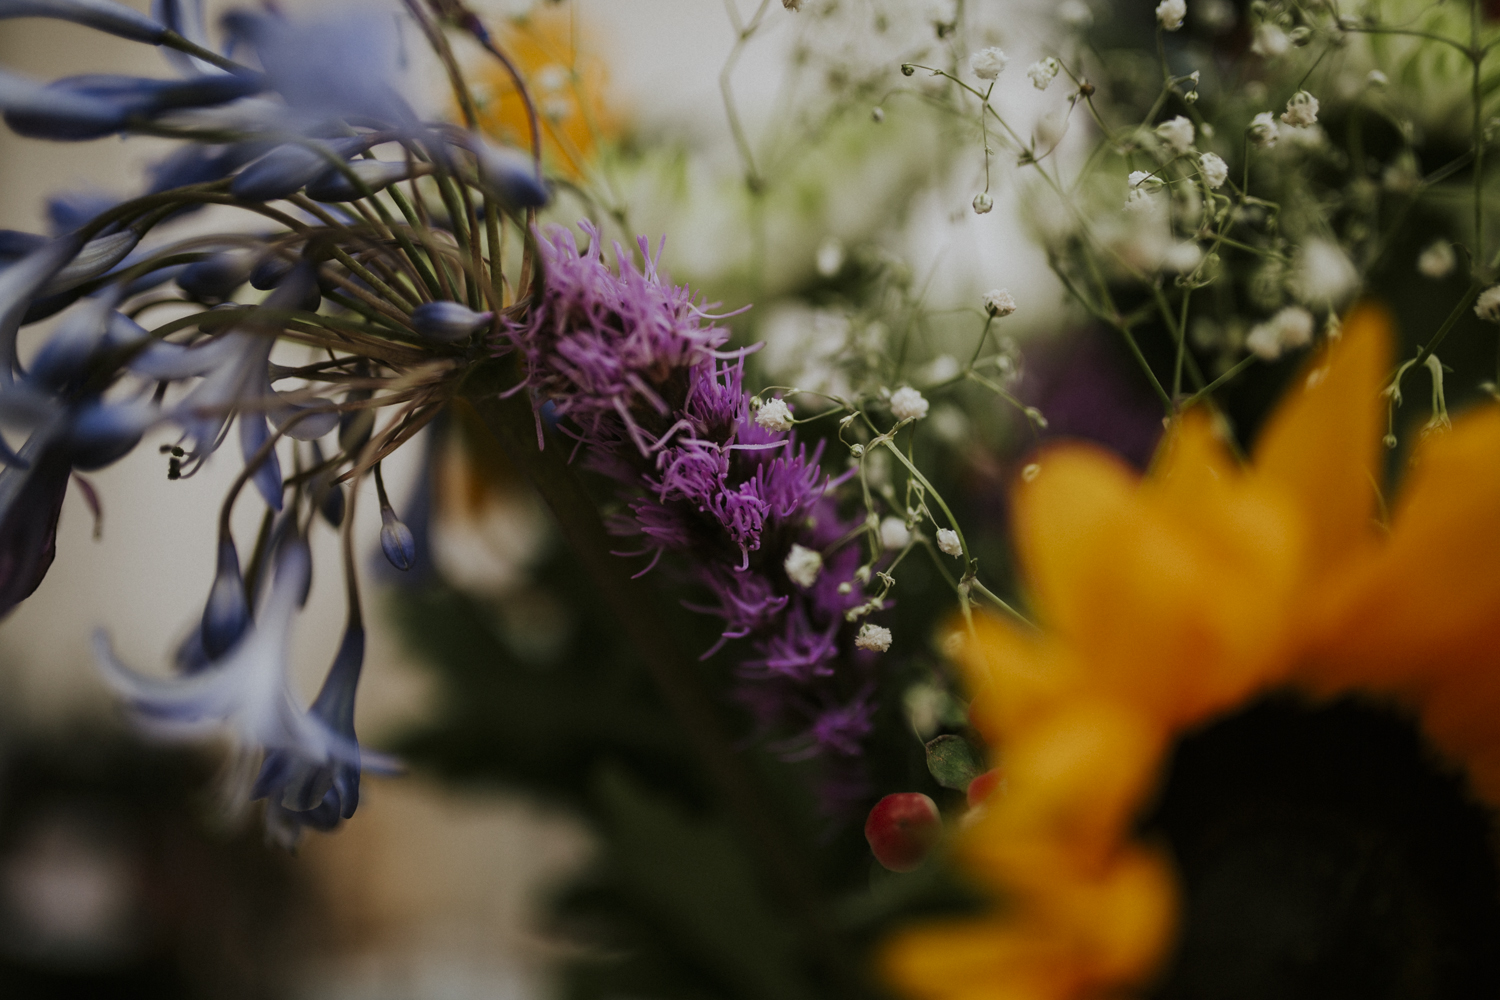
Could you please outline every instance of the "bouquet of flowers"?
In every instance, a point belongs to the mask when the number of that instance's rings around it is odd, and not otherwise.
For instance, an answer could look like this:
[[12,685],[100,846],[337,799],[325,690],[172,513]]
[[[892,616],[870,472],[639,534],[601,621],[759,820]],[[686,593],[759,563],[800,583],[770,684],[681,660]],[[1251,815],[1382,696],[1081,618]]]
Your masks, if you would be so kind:
[[[1476,996],[1500,989],[1500,889],[1492,830],[1500,788],[1500,361],[1500,229],[1490,200],[1500,33],[1487,4],[1404,0],[1016,4],[809,0],[725,5],[735,41],[720,84],[732,162],[681,179],[692,150],[629,124],[602,72],[611,53],[560,49],[555,8],[498,19],[455,0],[227,12],[212,28],[191,0],[0,0],[0,18],[56,18],[161,50],[175,76],[84,75],[43,83],[0,69],[0,111],[16,136],[66,143],[135,134],[177,141],[136,198],[52,202],[53,233],[0,232],[0,615],[44,585],[67,491],[99,501],[85,476],[158,439],[168,481],[233,462],[201,612],[164,669],[139,669],[95,637],[99,674],[141,729],[176,740],[230,736],[229,799],[258,803],[270,851],[355,822],[362,775],[419,768],[447,778],[492,780],[571,807],[598,835],[600,856],[550,902],[549,932],[575,943],[561,978],[567,996],[739,997]],[[368,615],[389,613],[445,693],[440,712],[374,751],[354,731]],[[316,698],[304,705],[290,679],[290,636],[311,588],[316,535],[336,533],[346,610],[341,641]],[[787,40],[785,103],[765,122],[741,113],[734,67],[772,35]],[[381,464],[402,446],[420,451],[417,493],[398,514]],[[921,248],[964,231],[1005,250],[930,255]],[[405,64],[424,65],[448,92],[424,104]],[[376,541],[384,559],[378,610],[367,605]]]

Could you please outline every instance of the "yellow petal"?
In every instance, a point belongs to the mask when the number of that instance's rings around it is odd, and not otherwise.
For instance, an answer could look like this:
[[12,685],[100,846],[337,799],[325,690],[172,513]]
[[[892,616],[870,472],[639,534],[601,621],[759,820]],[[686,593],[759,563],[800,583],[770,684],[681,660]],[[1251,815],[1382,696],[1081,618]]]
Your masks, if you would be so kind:
[[1349,574],[1330,594],[1328,619],[1308,668],[1311,677],[1325,684],[1377,683],[1392,689],[1420,694],[1445,676],[1500,667],[1500,408],[1488,406],[1457,421],[1451,431],[1433,434],[1418,448],[1394,516],[1390,538],[1373,560]]
[[1379,474],[1382,401],[1379,393],[1390,362],[1390,319],[1383,307],[1364,304],[1354,309],[1344,322],[1342,338],[1318,354],[1307,370],[1298,376],[1258,439],[1253,455],[1256,475],[1293,496],[1309,527],[1309,569],[1317,575],[1373,538]]
[[1074,994],[1079,974],[1059,943],[1025,930],[1018,922],[997,918],[932,923],[903,932],[886,943],[876,959],[885,979],[906,995],[931,1000],[1057,1000]]

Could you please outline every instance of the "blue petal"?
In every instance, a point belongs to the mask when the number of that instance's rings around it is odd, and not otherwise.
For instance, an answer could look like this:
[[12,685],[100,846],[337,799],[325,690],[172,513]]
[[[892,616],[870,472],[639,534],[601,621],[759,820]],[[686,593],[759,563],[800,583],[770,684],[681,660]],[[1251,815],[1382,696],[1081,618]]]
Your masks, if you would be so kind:
[[251,616],[236,548],[231,538],[220,540],[215,577],[204,611],[199,632],[202,650],[208,660],[217,660],[229,652],[239,641],[249,628]]
[[[365,196],[341,169],[330,167],[306,185],[306,195],[313,200],[326,203],[335,203],[353,201]],[[347,164],[346,168],[353,172],[370,192],[378,191],[391,184],[409,178],[413,173],[412,166],[404,162],[369,160],[358,160]]]
[[214,304],[227,300],[248,280],[254,261],[253,255],[244,251],[228,251],[189,265],[177,275],[176,284],[194,300]]
[[392,566],[402,571],[409,571],[416,561],[415,542],[411,530],[397,518],[393,510],[387,508],[381,512],[383,524],[380,535],[380,543],[385,556]]
[[72,237],[64,237],[50,242],[18,262],[0,271],[0,385],[11,383],[16,363],[16,337],[30,302],[46,284],[78,250],[80,241]]
[[159,412],[153,405],[143,400],[116,403],[93,402],[80,407],[70,422],[66,439],[70,457],[74,467],[84,471],[91,471],[113,463],[133,449],[147,429],[159,419]]
[[27,137],[57,140],[84,140],[102,137],[122,130],[132,118],[153,116],[172,109],[212,106],[223,104],[260,91],[263,85],[259,78],[245,74],[224,74],[200,76],[189,80],[168,80],[107,74],[89,74],[57,80],[47,85],[43,92],[99,102],[112,109],[112,115],[92,117],[23,107],[7,108],[4,119],[16,133]]
[[[282,478],[275,447],[269,450],[265,459],[251,474],[258,490],[271,508],[278,511],[282,509]],[[250,462],[270,435],[265,414],[258,412],[242,412],[238,419],[243,457],[246,462]]]
[[150,44],[160,44],[167,30],[165,26],[123,4],[109,0],[0,0],[0,19],[23,17],[39,17],[69,21],[125,38]]
[[515,150],[496,147],[475,136],[472,141],[481,184],[490,190],[507,207],[525,209],[544,207],[550,200],[550,193],[539,177],[534,161],[529,157]]

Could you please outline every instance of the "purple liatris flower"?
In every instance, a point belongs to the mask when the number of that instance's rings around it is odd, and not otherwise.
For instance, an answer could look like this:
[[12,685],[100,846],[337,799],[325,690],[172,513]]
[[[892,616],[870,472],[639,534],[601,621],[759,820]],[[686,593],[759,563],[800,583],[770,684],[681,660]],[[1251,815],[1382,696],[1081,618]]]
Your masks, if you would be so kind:
[[864,794],[859,764],[873,715],[875,653],[855,648],[855,630],[845,613],[866,601],[855,573],[861,557],[829,491],[839,484],[820,469],[821,448],[798,444],[791,432],[756,422],[743,386],[743,351],[724,351],[729,334],[686,287],[674,286],[661,274],[645,240],[639,242],[644,261],[639,271],[617,244],[615,270],[604,262],[598,231],[584,224],[591,245],[581,252],[569,232],[557,228],[539,240],[547,279],[539,301],[522,321],[508,321],[499,350],[519,349],[526,362],[526,382],[537,404],[550,403],[560,418],[560,430],[580,440],[587,463],[622,484],[629,510],[613,520],[612,531],[640,538],[652,565],[668,554],[711,599],[688,606],[723,620],[722,639],[704,657],[739,639],[736,695],[787,758],[827,758],[825,807],[841,813]]

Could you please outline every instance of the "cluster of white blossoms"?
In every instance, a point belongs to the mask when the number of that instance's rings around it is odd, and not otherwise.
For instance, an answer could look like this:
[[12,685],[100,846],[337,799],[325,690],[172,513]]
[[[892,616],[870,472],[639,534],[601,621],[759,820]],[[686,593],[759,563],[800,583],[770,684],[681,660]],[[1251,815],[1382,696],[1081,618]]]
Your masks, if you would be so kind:
[[1265,58],[1273,58],[1284,54],[1291,48],[1291,39],[1281,27],[1272,23],[1263,23],[1256,28],[1251,46],[1251,51]]
[[1144,210],[1152,206],[1150,196],[1156,187],[1160,186],[1161,182],[1155,175],[1147,171],[1137,170],[1130,173],[1127,179],[1127,192],[1125,206],[1126,210]]
[[958,557],[962,555],[962,546],[955,530],[944,528],[936,531],[936,540],[939,550],[948,555]]
[[1480,319],[1493,323],[1500,323],[1500,284],[1488,288],[1479,294],[1475,302],[1474,311]]
[[1248,130],[1251,139],[1258,147],[1269,148],[1276,144],[1280,136],[1279,127],[1272,112],[1262,112],[1253,117]]
[[855,644],[857,648],[880,652],[884,652],[889,649],[893,637],[890,629],[869,623],[865,623],[860,629],[855,638]]
[[976,77],[982,80],[993,81],[1002,73],[1008,62],[1008,58],[1001,48],[995,47],[988,47],[971,55],[969,63],[971,70]]
[[905,386],[892,393],[889,403],[892,414],[899,421],[923,419],[927,414],[930,404],[917,389]]
[[1176,31],[1182,27],[1187,11],[1186,0],[1163,0],[1154,8],[1157,19],[1162,28],[1167,31]]
[[990,317],[1001,318],[1013,314],[1017,309],[1017,304],[1013,296],[1005,289],[993,289],[985,294],[983,301],[985,311]]
[[1228,179],[1228,167],[1225,161],[1218,155],[1211,152],[1202,154],[1199,160],[1199,168],[1204,181],[1210,189],[1216,189],[1222,186]]
[[1305,90],[1299,90],[1287,103],[1286,110],[1281,116],[1281,121],[1288,125],[1300,128],[1306,128],[1316,124],[1319,105],[1318,99]]
[[774,432],[784,432],[792,429],[793,423],[793,416],[787,403],[782,398],[773,398],[763,403],[758,410],[755,417],[756,422],[761,428]]
[[1252,353],[1266,361],[1275,361],[1285,351],[1299,349],[1311,343],[1314,327],[1314,318],[1310,312],[1302,307],[1293,306],[1283,308],[1268,320],[1253,327],[1246,339],[1246,346]]
[[1192,148],[1196,137],[1194,125],[1188,118],[1180,115],[1155,127],[1155,134],[1174,154],[1181,155],[1189,152]]
[[783,564],[786,574],[795,584],[804,589],[812,587],[821,571],[823,562],[820,553],[799,544],[793,544]]
[[1045,91],[1060,72],[1062,66],[1054,57],[1047,57],[1029,66],[1027,74],[1036,90]]

